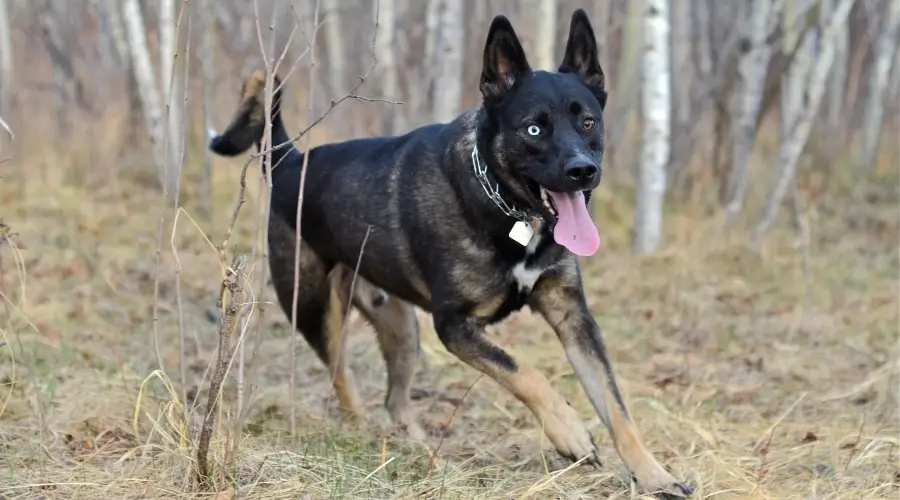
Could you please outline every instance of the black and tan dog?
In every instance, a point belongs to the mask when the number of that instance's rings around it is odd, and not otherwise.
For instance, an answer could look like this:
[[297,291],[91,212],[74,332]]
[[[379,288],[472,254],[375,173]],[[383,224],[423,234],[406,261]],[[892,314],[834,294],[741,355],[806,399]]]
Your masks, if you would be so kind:
[[[526,305],[541,314],[555,330],[583,388],[610,433],[621,459],[644,489],[689,495],[689,489],[674,479],[646,449],[616,383],[599,328],[586,305],[576,255],[592,255],[600,246],[597,230],[586,208],[591,191],[600,183],[604,139],[603,112],[607,97],[594,34],[584,10],[573,13],[564,57],[557,73],[532,70],[509,20],[496,16],[487,35],[480,86],[484,104],[449,123],[420,127],[403,136],[367,138],[319,146],[309,151],[305,185],[297,308],[299,329],[324,363],[335,372],[334,383],[342,408],[358,411],[358,400],[349,370],[342,361],[339,334],[346,309],[353,304],[374,326],[388,369],[387,408],[393,420],[417,436],[422,434],[410,410],[409,387],[419,350],[418,327],[413,305],[431,312],[437,334],[451,353],[495,380],[530,408],[559,452],[566,457],[598,463],[594,441],[579,416],[543,375],[485,339],[485,328]],[[290,317],[294,290],[295,226],[303,153],[289,145],[273,152],[273,186],[269,235],[271,272],[281,306]],[[211,141],[211,150],[232,157],[260,144],[264,123],[264,72],[257,72],[244,83],[240,108],[230,127]],[[279,111],[280,89],[273,105],[273,144],[289,142]],[[352,298],[349,283],[368,229],[369,234],[361,259],[359,288]]]

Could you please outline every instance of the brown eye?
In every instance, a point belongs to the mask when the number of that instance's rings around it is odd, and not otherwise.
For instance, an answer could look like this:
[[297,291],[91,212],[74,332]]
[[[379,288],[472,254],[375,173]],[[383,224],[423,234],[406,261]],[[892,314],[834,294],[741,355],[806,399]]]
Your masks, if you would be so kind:
[[595,120],[592,118],[585,118],[582,123],[583,129],[589,131],[593,129],[595,125]]

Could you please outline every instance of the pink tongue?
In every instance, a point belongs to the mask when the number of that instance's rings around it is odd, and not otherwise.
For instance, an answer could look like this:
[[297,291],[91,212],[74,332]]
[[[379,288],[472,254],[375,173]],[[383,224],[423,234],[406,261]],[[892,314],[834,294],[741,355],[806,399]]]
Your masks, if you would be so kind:
[[566,193],[548,192],[553,201],[557,211],[558,217],[557,223],[553,230],[555,242],[565,247],[575,254],[581,256],[591,256],[598,250],[600,243],[598,232],[588,212],[582,192]]

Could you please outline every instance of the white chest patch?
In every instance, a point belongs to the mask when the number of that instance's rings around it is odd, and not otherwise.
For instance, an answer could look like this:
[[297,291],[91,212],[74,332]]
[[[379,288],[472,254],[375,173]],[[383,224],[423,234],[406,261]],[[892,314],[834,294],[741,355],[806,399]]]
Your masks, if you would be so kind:
[[513,269],[512,274],[518,285],[518,290],[521,292],[530,292],[545,270],[540,268],[527,268],[524,262],[519,262]]
[[538,267],[530,268],[526,267],[526,262],[528,257],[534,254],[543,237],[541,231],[541,224],[539,224],[536,232],[529,243],[526,248],[526,259],[516,264],[512,271],[512,275],[518,285],[518,291],[527,293],[531,291],[538,280],[544,273],[547,269]]

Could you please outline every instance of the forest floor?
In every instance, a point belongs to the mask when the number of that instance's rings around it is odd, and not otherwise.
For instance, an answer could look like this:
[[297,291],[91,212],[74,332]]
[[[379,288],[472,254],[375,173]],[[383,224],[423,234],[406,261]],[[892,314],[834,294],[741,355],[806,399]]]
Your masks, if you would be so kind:
[[[185,206],[175,231],[163,230],[157,323],[153,303],[161,200],[142,176],[128,170],[114,179],[103,173],[76,174],[66,170],[64,160],[50,151],[32,160],[24,192],[7,178],[0,203],[7,232],[18,234],[0,245],[3,300],[0,345],[0,499],[267,498],[632,498],[636,495],[602,425],[591,409],[549,327],[527,310],[490,331],[491,339],[543,371],[589,422],[605,463],[599,471],[582,465],[568,469],[556,459],[533,416],[515,399],[443,350],[426,315],[422,314],[423,348],[430,362],[415,376],[416,405],[431,436],[424,446],[393,434],[383,407],[386,373],[370,327],[352,317],[348,351],[370,418],[360,426],[344,421],[336,410],[327,374],[301,338],[297,343],[297,438],[289,437],[289,323],[276,304],[266,307],[252,403],[229,474],[236,479],[237,493],[223,485],[218,495],[190,493],[190,466],[197,435],[180,433],[175,401],[180,400],[178,295],[173,247],[177,249],[188,386],[196,387],[216,356],[217,326],[208,319],[223,273],[213,243],[221,242],[233,210],[240,161],[215,160],[214,215],[205,221],[196,215],[196,175],[186,178]],[[628,253],[629,201],[619,190],[601,189],[595,202],[605,249],[583,263],[586,288],[635,419],[649,447],[673,473],[695,487],[697,498],[896,498],[900,491],[898,400],[898,194],[893,176],[853,199],[845,189],[827,185],[804,207],[809,246],[791,229],[787,213],[758,255],[745,250],[746,233],[725,234],[722,220],[699,209],[675,206],[666,214],[665,246],[654,256],[638,258]],[[250,253],[258,196],[254,174],[230,249]],[[217,431],[213,445],[218,463],[234,435]],[[803,178],[803,193],[822,179]],[[155,332],[164,369],[158,373]],[[197,398],[202,408],[206,401],[205,382]],[[194,425],[203,410],[195,409],[190,420]],[[275,299],[269,286],[263,299]]]

